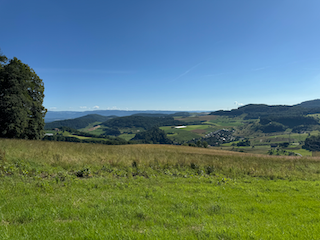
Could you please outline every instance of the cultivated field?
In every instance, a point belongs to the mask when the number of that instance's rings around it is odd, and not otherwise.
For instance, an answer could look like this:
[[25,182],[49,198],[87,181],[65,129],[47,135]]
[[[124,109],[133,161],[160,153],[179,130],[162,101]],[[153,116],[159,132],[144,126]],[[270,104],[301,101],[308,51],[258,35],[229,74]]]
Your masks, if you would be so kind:
[[320,194],[320,158],[292,157],[257,155],[226,151],[179,146],[151,145],[133,145],[111,146],[90,144],[0,139],[1,158],[0,173],[1,177],[0,196],[0,239],[7,239],[317,239],[320,235],[320,210],[319,206]]

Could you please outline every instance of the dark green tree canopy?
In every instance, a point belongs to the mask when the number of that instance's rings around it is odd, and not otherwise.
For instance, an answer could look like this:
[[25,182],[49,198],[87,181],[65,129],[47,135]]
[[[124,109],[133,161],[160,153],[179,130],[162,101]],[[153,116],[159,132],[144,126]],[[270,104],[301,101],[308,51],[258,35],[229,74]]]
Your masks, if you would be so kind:
[[[0,137],[37,139],[41,138],[43,134],[44,122],[44,117],[47,110],[43,107],[44,91],[44,86],[42,81],[30,67],[16,58],[12,58],[7,64],[2,64],[0,70]],[[6,58],[2,56],[0,60],[2,59],[6,60]]]
[[1,49],[0,51],[0,67],[2,67],[4,63],[5,64],[7,61],[7,57],[6,56],[2,54]]
[[316,136],[311,136],[307,138],[306,137],[305,144],[301,147],[304,149],[306,149],[310,151],[320,151],[320,135]]
[[143,143],[158,144],[172,144],[172,141],[166,136],[165,132],[157,127],[152,127],[154,128],[149,129],[146,131],[141,132],[137,133],[135,137],[131,140],[136,140],[139,142]]

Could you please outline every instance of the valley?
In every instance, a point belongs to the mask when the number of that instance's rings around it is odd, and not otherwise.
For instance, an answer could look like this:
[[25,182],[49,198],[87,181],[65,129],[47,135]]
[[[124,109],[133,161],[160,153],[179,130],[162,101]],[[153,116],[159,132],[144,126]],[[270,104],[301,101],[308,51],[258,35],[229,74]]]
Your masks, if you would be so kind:
[[[138,113],[133,115],[120,117],[114,116],[103,116],[96,114],[87,115],[79,118],[52,122],[46,124],[47,133],[66,136],[81,139],[85,138],[88,143],[91,139],[95,141],[103,141],[104,138],[111,139],[124,139],[121,144],[130,143],[143,143],[143,140],[136,141],[135,136],[153,127],[159,128],[173,144],[200,147],[206,147],[223,150],[243,152],[258,154],[281,155],[312,156],[312,152],[302,148],[306,139],[311,136],[317,136],[320,132],[319,118],[317,112],[320,112],[319,101],[314,100],[314,102],[310,101],[293,106],[271,106],[259,104],[257,105],[252,104],[229,111],[218,111],[209,113],[191,112],[193,113],[179,112],[169,114],[161,113]],[[72,129],[77,129],[77,133],[66,130],[60,131],[62,126]],[[153,143],[152,139],[144,142],[147,143]],[[162,143],[155,140],[155,143]],[[79,131],[84,133],[79,135]]]

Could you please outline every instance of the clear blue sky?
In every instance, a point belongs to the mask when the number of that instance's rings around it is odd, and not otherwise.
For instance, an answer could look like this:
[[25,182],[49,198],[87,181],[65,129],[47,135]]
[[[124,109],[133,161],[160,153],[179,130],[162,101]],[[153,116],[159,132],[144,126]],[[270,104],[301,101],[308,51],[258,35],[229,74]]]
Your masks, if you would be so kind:
[[96,109],[162,110],[213,110],[237,108],[241,104],[257,103],[276,104],[295,104],[300,102],[319,98],[320,82],[320,0],[269,0],[265,1],[249,0],[108,0],[83,1],[59,0],[52,1],[0,0],[1,17],[0,40],[0,47],[3,54],[10,58],[15,56],[34,69],[43,81],[45,86],[45,107],[55,111],[69,110],[80,111]]

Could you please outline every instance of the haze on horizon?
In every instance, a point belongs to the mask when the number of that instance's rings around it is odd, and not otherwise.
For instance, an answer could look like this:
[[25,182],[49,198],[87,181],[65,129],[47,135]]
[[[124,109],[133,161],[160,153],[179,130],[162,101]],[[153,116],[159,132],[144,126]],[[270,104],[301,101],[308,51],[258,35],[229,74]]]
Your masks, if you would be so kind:
[[2,53],[9,58],[16,57],[33,68],[45,84],[44,106],[49,110],[62,111],[81,111],[103,109],[140,110],[208,111],[237,108],[243,104],[256,103],[293,105],[305,101],[319,98],[318,90],[320,86],[320,34],[317,30],[320,22],[319,8],[320,2],[316,0],[302,1],[298,0],[244,1],[231,0],[227,1],[192,0],[160,1],[78,1],[34,1],[0,1],[2,16],[6,20],[1,29],[2,36],[0,46]]

